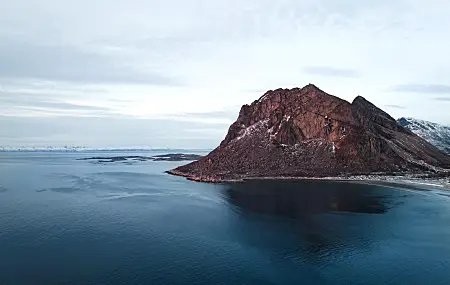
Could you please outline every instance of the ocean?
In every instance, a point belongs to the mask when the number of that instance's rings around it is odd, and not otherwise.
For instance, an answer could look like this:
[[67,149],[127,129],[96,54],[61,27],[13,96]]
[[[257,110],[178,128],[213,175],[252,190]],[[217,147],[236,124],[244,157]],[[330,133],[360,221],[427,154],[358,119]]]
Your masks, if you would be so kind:
[[187,162],[147,161],[127,161],[101,162],[76,159],[97,156],[139,155],[151,156],[162,152],[130,153],[88,153],[2,152],[0,156],[0,285],[55,284],[346,284],[450,284],[450,193],[431,189],[411,190],[393,187],[322,181],[253,181],[236,184],[203,184],[168,175],[163,172]]

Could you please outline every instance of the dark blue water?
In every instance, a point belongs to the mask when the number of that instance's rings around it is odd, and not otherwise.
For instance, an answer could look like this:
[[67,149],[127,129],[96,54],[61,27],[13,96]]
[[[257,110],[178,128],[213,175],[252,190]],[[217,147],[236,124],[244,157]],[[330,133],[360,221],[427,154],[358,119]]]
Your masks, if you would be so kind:
[[450,201],[443,191],[422,191],[343,183],[320,182],[266,181],[232,185],[214,185],[191,182],[178,177],[166,175],[162,172],[183,163],[165,162],[150,162],[95,164],[75,159],[90,156],[85,154],[0,153],[0,284],[250,284],[450,284]]

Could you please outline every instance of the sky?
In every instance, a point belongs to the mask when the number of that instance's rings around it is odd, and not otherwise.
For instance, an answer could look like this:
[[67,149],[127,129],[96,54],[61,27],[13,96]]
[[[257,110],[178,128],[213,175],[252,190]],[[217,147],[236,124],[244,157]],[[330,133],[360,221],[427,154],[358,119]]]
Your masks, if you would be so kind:
[[56,0],[0,0],[0,146],[84,145],[89,147],[214,148],[224,138],[229,126],[236,118],[241,105],[250,103],[270,89],[300,87],[312,83],[327,92],[349,101],[359,94],[397,118],[404,115],[450,125],[450,39],[448,35],[450,2],[446,0],[425,1],[421,0],[277,0],[80,0],[76,1]]

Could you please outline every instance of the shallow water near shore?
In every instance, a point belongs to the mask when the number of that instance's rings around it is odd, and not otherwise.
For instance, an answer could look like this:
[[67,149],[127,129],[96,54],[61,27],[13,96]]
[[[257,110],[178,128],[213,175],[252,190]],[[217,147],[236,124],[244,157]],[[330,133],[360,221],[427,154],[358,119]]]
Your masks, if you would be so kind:
[[328,181],[251,181],[233,184],[209,184],[192,182],[180,177],[168,175],[163,172],[187,162],[143,161],[96,164],[76,159],[94,156],[82,153],[0,153],[0,284],[362,284],[450,284],[450,199],[446,192],[432,189],[410,190],[394,186],[381,186]]

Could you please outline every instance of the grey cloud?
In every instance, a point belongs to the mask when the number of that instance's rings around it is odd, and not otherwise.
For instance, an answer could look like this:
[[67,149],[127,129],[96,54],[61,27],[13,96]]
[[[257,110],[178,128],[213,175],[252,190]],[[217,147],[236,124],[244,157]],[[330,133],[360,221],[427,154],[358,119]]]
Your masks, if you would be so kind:
[[304,67],[303,71],[309,74],[316,75],[318,75],[330,77],[338,77],[353,78],[358,77],[360,76],[358,72],[354,70],[350,69],[346,69],[338,68],[323,66],[310,66],[305,68]]
[[181,117],[187,117],[206,118],[223,118],[233,120],[237,119],[239,109],[235,110],[224,110],[207,112],[197,113],[188,113],[180,114]]
[[[244,90],[244,92],[250,93],[254,93],[261,94],[261,95],[266,93],[267,91],[271,89],[271,88],[266,88],[268,89],[252,89]],[[273,86],[272,88],[273,89]]]
[[[107,35],[121,32],[119,28],[125,26],[130,33],[140,33],[144,27],[152,34],[162,35],[175,34],[196,34],[220,37],[229,36],[239,36],[244,37],[277,33],[286,29],[294,29],[298,26],[315,25],[329,22],[332,15],[334,25],[353,24],[365,10],[382,11],[387,1],[379,1],[367,3],[360,3],[353,1],[347,1],[338,4],[334,1],[272,1],[250,0],[244,2],[236,0],[192,1],[159,1],[155,0],[143,1],[95,1],[95,6],[89,0],[81,0],[69,4],[53,0],[42,0],[37,2],[24,0],[0,1],[0,13],[6,24],[15,22],[14,15],[20,14],[25,19],[39,19],[40,25],[44,25],[43,30],[48,33],[61,28],[55,24],[64,24],[72,30],[82,29],[85,33]],[[389,3],[389,9],[395,12],[406,11],[407,4]],[[21,21],[22,25],[31,30],[36,21]],[[105,22],[99,15],[108,11],[109,20]],[[48,18],[47,7],[52,7],[52,11],[59,11]],[[29,9],[22,9],[24,4]],[[386,21],[388,25],[392,21]]]
[[218,133],[221,135],[225,136],[226,134],[226,129],[222,128],[193,128],[189,129],[184,130],[187,132],[199,134],[210,133]]
[[48,109],[71,110],[81,110],[100,111],[104,111],[109,110],[108,108],[93,106],[84,105],[80,105],[62,102],[49,102],[45,101],[31,102],[23,102],[11,100],[2,100],[0,97],[0,102],[2,105],[2,107],[8,107],[8,105],[12,107],[14,106],[25,107],[34,107]]
[[169,114],[168,119],[173,119],[181,121],[190,122],[188,121],[201,122],[211,124],[229,125],[237,119],[239,112],[239,107],[224,110],[196,113],[182,113],[170,115]]
[[133,62],[129,62],[126,58],[108,56],[93,52],[89,52],[73,46],[38,45],[27,42],[21,42],[5,39],[0,42],[0,78],[23,79],[40,79],[54,81],[67,81],[87,83],[132,83],[162,85],[182,85],[180,80],[163,74],[157,71],[143,72],[139,71],[133,66]]
[[110,113],[112,113],[110,109],[101,107],[83,105],[79,105],[67,103],[57,102],[39,102],[28,105],[21,105],[17,107],[21,109],[35,110],[39,110],[50,111],[54,110],[67,111],[95,111],[105,113],[105,112]]
[[437,97],[439,98],[434,98],[434,100],[439,101],[450,102],[450,97]]
[[387,104],[389,105],[384,105],[387,107],[399,109],[406,109],[406,107],[404,106],[392,104]]
[[418,93],[422,93],[445,94],[450,93],[450,85],[430,84],[406,84],[402,85],[393,86],[389,89],[392,91],[399,92]]
[[115,113],[111,109],[106,107],[75,104],[57,100],[56,96],[43,96],[34,94],[18,93],[8,93],[2,92],[0,95],[0,104],[4,112],[11,111],[39,111],[43,113],[51,114],[55,113],[62,114],[68,114],[72,111],[77,113],[81,111],[87,114],[98,115],[111,115]]
[[198,35],[192,35],[188,36],[177,36],[153,37],[149,37],[136,41],[131,45],[137,48],[157,50],[175,50],[178,52],[183,52],[187,49],[194,47],[199,47],[199,45],[204,44],[211,42],[215,40],[217,36],[213,35],[209,35],[202,37],[198,37]]
[[29,104],[36,101],[36,99],[39,99],[39,101],[53,101],[57,99],[58,97],[62,97],[61,95],[57,96],[48,94],[35,94],[23,92],[17,92],[5,91],[0,89],[0,104],[6,104],[10,105],[17,104]]

